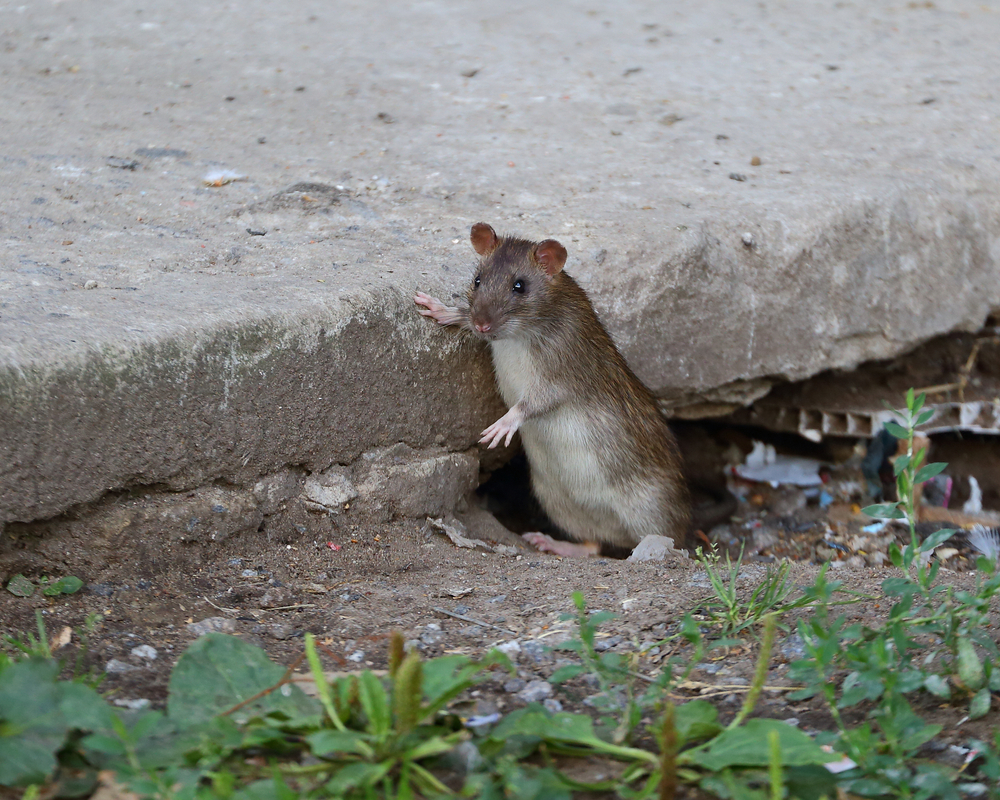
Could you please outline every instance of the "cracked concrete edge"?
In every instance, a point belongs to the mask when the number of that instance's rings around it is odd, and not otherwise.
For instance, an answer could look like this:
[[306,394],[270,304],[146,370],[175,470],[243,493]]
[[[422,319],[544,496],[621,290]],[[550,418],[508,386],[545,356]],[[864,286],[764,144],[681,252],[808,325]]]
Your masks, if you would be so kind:
[[[243,310],[162,336],[0,368],[0,522],[46,519],[111,492],[141,486],[189,489],[218,482],[246,485],[290,465],[313,471],[354,461],[363,451],[397,442],[465,451],[483,427],[501,413],[487,353],[481,344],[434,328],[413,312],[408,291],[389,285],[377,290],[351,290],[348,302],[317,303],[275,312]],[[976,329],[1000,304],[1000,204],[992,194],[930,191],[912,186],[836,210],[817,227],[788,232],[780,218],[759,229],[755,247],[729,242],[741,230],[733,220],[707,221],[691,246],[657,252],[654,237],[615,257],[606,269],[586,268],[588,289],[629,359],[670,406],[699,401],[734,403],[760,395],[778,378],[803,378],[829,368],[850,368],[866,360],[890,357],[943,332]],[[731,342],[752,332],[756,350],[734,347]]]
[[[42,520],[124,488],[157,487],[178,491],[213,484],[251,485],[261,477],[292,465],[317,473],[333,464],[350,464],[365,450],[401,442],[417,448],[434,445],[455,451],[466,451],[491,414],[500,411],[487,354],[468,340],[434,336],[395,292],[376,292],[362,305],[349,310],[316,308],[289,324],[260,313],[128,349],[110,347],[64,363],[9,366],[0,373],[0,404],[7,410],[0,422],[0,522]],[[448,414],[448,426],[439,425],[442,413]]]

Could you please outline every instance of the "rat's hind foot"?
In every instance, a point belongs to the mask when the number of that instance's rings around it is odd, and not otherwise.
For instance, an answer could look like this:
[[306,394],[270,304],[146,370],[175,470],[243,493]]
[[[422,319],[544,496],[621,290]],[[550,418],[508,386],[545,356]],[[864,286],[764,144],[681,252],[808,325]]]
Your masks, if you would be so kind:
[[556,540],[545,534],[537,532],[522,533],[523,538],[541,552],[546,552],[565,557],[586,557],[599,554],[600,546],[595,542],[574,543],[565,541]]

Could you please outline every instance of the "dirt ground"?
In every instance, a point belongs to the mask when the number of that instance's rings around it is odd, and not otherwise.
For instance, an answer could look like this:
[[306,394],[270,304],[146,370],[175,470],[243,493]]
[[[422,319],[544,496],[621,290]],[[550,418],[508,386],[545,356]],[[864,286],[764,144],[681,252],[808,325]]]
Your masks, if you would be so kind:
[[[81,630],[89,614],[100,620],[89,639],[85,665],[109,672],[102,687],[115,703],[164,705],[171,666],[202,629],[230,632],[265,649],[278,663],[291,664],[302,652],[302,635],[313,632],[336,659],[330,669],[385,668],[389,633],[399,629],[427,658],[449,653],[479,654],[496,645],[508,645],[518,673],[485,683],[469,701],[468,713],[505,712],[536,698],[554,700],[565,710],[583,710],[594,689],[582,680],[562,686],[531,684],[552,674],[566,654],[548,649],[574,633],[574,623],[560,618],[573,610],[572,592],[582,591],[589,609],[613,611],[618,618],[602,627],[600,646],[618,651],[647,650],[638,664],[647,675],[680,647],[663,643],[687,612],[693,612],[710,638],[717,632],[707,622],[705,601],[712,596],[705,569],[681,552],[662,562],[634,563],[614,558],[562,559],[521,548],[515,556],[457,547],[421,520],[398,520],[384,525],[330,529],[329,539],[311,530],[297,540],[274,540],[266,531],[225,540],[214,550],[178,551],[153,575],[128,569],[129,559],[80,575],[86,586],[74,595],[22,598],[7,594],[0,606],[0,624],[5,634],[22,636],[35,630],[35,610],[40,610],[51,637],[68,627]],[[713,538],[733,550],[744,541],[748,553],[740,574],[740,591],[746,596],[764,575],[769,563],[791,558],[790,580],[798,587],[811,584],[824,561],[830,561],[830,576],[852,592],[878,597],[880,584],[893,570],[878,563],[892,536],[864,536],[861,527],[866,520],[847,499],[822,508],[797,489],[729,480],[741,500],[734,520],[713,530]],[[751,679],[758,647],[756,637],[746,636],[744,645],[708,651],[676,700],[704,696],[716,702],[724,719],[736,712]],[[803,655],[792,613],[782,620],[791,628],[778,636],[765,691],[756,714],[796,720],[805,731],[832,727],[819,701],[789,702],[788,664]],[[971,736],[986,737],[996,723],[994,714],[975,722],[964,721],[964,708],[928,702],[925,713],[945,728],[933,745],[944,756]],[[964,588],[973,584],[967,553],[960,544],[942,572],[942,580]],[[848,617],[872,626],[883,624],[891,603],[877,600],[843,607]],[[849,464],[835,471],[831,486],[850,485],[857,468]],[[58,653],[71,664],[81,641],[76,633]],[[149,552],[157,542],[135,541],[135,552]],[[722,440],[738,438],[731,430]]]

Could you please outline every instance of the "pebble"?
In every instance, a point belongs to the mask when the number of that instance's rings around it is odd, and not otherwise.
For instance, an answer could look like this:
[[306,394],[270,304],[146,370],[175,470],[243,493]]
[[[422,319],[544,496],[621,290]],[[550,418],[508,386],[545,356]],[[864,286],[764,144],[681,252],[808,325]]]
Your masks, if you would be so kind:
[[513,641],[504,642],[496,646],[497,650],[507,655],[510,659],[515,660],[522,651],[520,644],[517,640],[511,640]]
[[200,636],[210,632],[233,633],[236,629],[236,624],[234,620],[224,617],[210,617],[198,622],[187,624],[187,629],[196,636]]
[[528,683],[521,691],[517,693],[517,697],[525,703],[539,702],[552,695],[553,690],[551,684],[543,680],[535,680]]
[[559,700],[552,698],[546,698],[543,702],[543,706],[552,713],[558,713],[563,710],[563,706]]
[[805,642],[797,632],[786,637],[778,648],[778,652],[789,661],[800,660],[806,656]]
[[105,672],[112,674],[123,674],[137,670],[140,668],[117,659],[110,659],[105,666]]
[[127,708],[131,710],[137,710],[149,707],[151,704],[151,700],[144,698],[136,698],[134,699],[116,699],[113,701],[116,706]]
[[296,632],[294,627],[287,624],[277,623],[268,627],[267,631],[268,635],[277,640],[286,640],[294,637]]
[[84,289],[89,290],[98,288],[98,281],[94,280],[95,279],[91,279],[86,281],[84,285]]
[[545,646],[540,642],[532,640],[528,640],[521,644],[521,649],[524,654],[537,663],[541,663],[548,658]]
[[610,649],[621,643],[624,639],[624,637],[620,635],[616,635],[605,639],[600,639],[594,642],[594,647],[595,651],[602,652]]
[[98,584],[89,584],[87,588],[92,593],[98,596],[105,597],[109,597],[114,594],[115,588],[109,584],[102,583]]
[[358,650],[347,656],[347,660],[355,663],[359,663],[363,661],[365,657],[365,652],[361,650]]
[[135,647],[130,651],[132,655],[141,658],[152,661],[158,657],[158,652],[154,647],[147,645],[140,645]]
[[524,689],[527,683],[524,679],[518,678],[514,678],[507,681],[503,684],[504,691],[513,694],[517,693]]

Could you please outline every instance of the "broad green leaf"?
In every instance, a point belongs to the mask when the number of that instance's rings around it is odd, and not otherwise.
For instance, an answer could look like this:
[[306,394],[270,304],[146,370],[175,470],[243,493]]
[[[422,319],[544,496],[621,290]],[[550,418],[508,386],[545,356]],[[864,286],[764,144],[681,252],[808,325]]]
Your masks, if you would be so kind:
[[878,504],[864,507],[861,512],[874,518],[895,519],[901,519],[905,517],[904,513],[893,504]]
[[583,665],[567,665],[560,668],[553,672],[549,678],[549,682],[555,684],[559,684],[576,677],[587,670]]
[[314,756],[327,756],[337,753],[366,755],[372,751],[365,740],[369,737],[362,733],[353,731],[342,731],[324,729],[304,737]]
[[941,462],[927,464],[919,469],[913,479],[914,485],[925,482],[939,474],[947,467],[947,463]]
[[970,719],[977,719],[985,715],[989,712],[991,704],[991,693],[989,687],[983,686],[973,697],[969,706],[969,715]]
[[[270,661],[265,651],[232,636],[210,632],[196,640],[179,659],[170,677],[167,708],[169,717],[179,725],[186,726],[205,721],[277,685],[285,675],[286,669]],[[256,716],[278,712],[294,718],[321,714],[319,703],[307,696],[296,686],[285,684],[234,712],[231,717],[239,723]]]
[[920,545],[919,552],[924,553],[931,551],[954,536],[957,530],[945,528],[934,532],[926,537]]
[[390,759],[379,763],[364,763],[358,762],[347,765],[338,770],[326,785],[327,789],[336,797],[350,789],[376,785],[389,771],[393,765],[394,761]]
[[927,724],[907,733],[900,741],[900,747],[906,750],[912,751],[919,748],[939,735],[944,726]]
[[72,594],[78,591],[83,585],[83,581],[75,576],[67,576],[59,579],[49,585],[43,590],[43,594],[47,596],[53,596],[61,594]]
[[11,594],[21,597],[29,597],[35,592],[35,585],[27,578],[21,574],[15,574],[9,581],[6,588]]
[[465,656],[449,656],[433,659],[423,663],[423,693],[427,704],[426,715],[432,715],[442,708],[452,699],[466,689],[486,679],[485,671],[494,666],[500,666],[511,674],[515,671],[508,657],[503,653],[495,649],[490,651],[478,662],[471,661]]
[[837,777],[824,767],[817,765],[790,766],[785,769],[785,785],[788,790],[788,796],[797,800],[821,800],[827,798],[837,797]]
[[894,422],[889,421],[884,424],[885,430],[897,439],[902,439],[904,440],[908,438],[908,433],[906,429],[900,425]]
[[837,760],[841,756],[823,751],[808,735],[786,723],[776,720],[754,718],[737,728],[725,731],[706,745],[683,753],[678,758],[678,763],[693,763],[710,770],[717,771],[730,767],[766,767],[771,759],[767,733],[775,731],[778,735],[783,766],[802,766],[810,764],[821,764]]
[[930,420],[934,415],[934,409],[927,409],[919,414],[916,419],[915,426],[919,426],[924,424]]
[[935,674],[927,676],[924,681],[924,688],[933,695],[940,698],[946,699],[950,697],[950,687],[948,682],[942,676]]
[[76,730],[85,731],[109,728],[112,714],[110,708],[95,691],[82,684],[57,681],[59,667],[56,662],[39,659],[26,659],[10,665],[0,673],[0,785],[17,786],[43,782],[56,766],[55,755],[65,742],[69,733]]
[[973,690],[979,690],[984,685],[985,677],[982,663],[972,643],[969,639],[962,637],[957,640],[957,664],[959,677],[966,686]]
[[674,725],[681,743],[689,743],[708,738],[718,733],[722,729],[717,720],[718,711],[708,700],[692,700],[675,708]]

